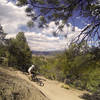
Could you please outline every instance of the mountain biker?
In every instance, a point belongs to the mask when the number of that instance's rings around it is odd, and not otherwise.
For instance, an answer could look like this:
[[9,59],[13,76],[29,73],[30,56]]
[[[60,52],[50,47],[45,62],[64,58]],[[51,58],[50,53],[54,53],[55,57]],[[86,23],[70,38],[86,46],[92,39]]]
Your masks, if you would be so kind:
[[31,67],[29,67],[28,71],[29,75],[35,75],[36,74],[35,69],[35,65],[31,65]]
[[40,86],[44,86],[44,83],[36,77],[38,69],[37,66],[33,65],[32,64],[30,68],[29,66],[28,72],[30,76],[29,79],[32,81],[37,82]]

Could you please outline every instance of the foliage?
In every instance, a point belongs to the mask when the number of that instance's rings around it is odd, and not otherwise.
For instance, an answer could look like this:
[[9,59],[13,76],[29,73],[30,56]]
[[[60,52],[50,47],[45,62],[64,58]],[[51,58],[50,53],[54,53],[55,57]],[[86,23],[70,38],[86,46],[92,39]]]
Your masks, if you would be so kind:
[[9,41],[8,50],[8,66],[13,66],[18,67],[18,68],[23,70],[26,71],[27,71],[28,67],[32,64],[31,63],[32,54],[28,45],[25,37],[23,32],[19,32],[16,37],[16,39],[12,39]]
[[23,32],[19,32],[14,40],[14,37],[13,39],[9,39],[6,43],[6,45],[1,44],[0,47],[0,64],[7,66],[10,66],[15,67],[21,70],[26,71],[27,71],[28,68],[32,63],[31,59],[32,61],[32,54],[29,47]]
[[0,64],[2,64],[4,60],[5,56],[6,58],[6,52],[5,54],[6,48],[4,45],[0,44]]
[[83,99],[88,100],[100,100],[100,91],[96,91],[98,92],[94,92],[94,93],[90,95],[91,94],[84,94],[82,97]]
[[34,24],[32,21],[29,21],[27,24],[28,27],[31,28],[35,25]]
[[[58,30],[60,31],[60,34],[62,30],[64,26],[64,25],[68,24],[68,20],[74,16],[75,17],[83,17],[88,20],[89,20],[89,24],[84,28],[78,37],[78,39],[82,36],[80,35],[84,35],[82,39],[81,38],[82,42],[84,39],[100,39],[99,29],[100,23],[99,18],[100,20],[100,4],[99,0],[16,0],[18,1],[17,4],[18,5],[20,6],[27,5],[27,10],[26,8],[27,15],[31,17],[32,19],[33,20],[40,19],[39,26],[40,27],[47,27],[49,22],[51,21],[55,21],[55,24],[58,26]],[[35,14],[33,14],[33,11],[35,11]],[[74,26],[73,29],[71,30],[75,30],[74,28],[75,28]],[[62,19],[62,23],[61,21]]]
[[[72,86],[77,87],[79,89],[85,89],[89,91],[95,91],[97,90],[100,83],[100,48],[98,47],[91,47],[91,48],[86,45],[88,44],[83,43],[81,44],[73,44],[62,54],[57,55],[54,57],[46,57],[48,58],[36,57],[34,55],[34,62],[35,64],[36,62],[37,66],[39,61],[39,70],[41,74],[50,79],[58,80],[68,84]],[[87,49],[83,49],[86,47],[87,47]]]
[[3,45],[5,41],[5,36],[8,34],[4,33],[3,27],[2,27],[0,23],[0,45]]
[[5,59],[6,55],[6,51],[5,53],[6,49],[6,43],[7,39],[6,41],[5,36],[8,34],[4,33],[3,27],[0,25],[0,64],[2,64]]

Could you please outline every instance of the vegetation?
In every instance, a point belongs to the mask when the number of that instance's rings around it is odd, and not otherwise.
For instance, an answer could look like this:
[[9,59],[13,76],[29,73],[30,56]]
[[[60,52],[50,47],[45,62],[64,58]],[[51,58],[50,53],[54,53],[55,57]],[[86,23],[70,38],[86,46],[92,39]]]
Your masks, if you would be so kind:
[[45,96],[44,96],[42,92],[41,92],[37,89],[30,83],[26,81],[25,80],[20,78],[22,76],[18,76],[18,74],[14,71],[17,71],[13,69],[17,69],[16,68],[21,70],[22,71],[27,71],[28,67],[30,67],[31,63],[32,63],[31,58],[32,58],[32,54],[28,45],[25,37],[23,32],[19,32],[16,37],[14,40],[14,38],[12,39],[5,39],[4,35],[5,35],[2,28],[1,27],[0,34],[0,100],[47,100],[49,99]]
[[[79,89],[85,89],[89,91],[96,91],[98,88],[100,84],[100,48],[98,47],[87,47],[86,43],[85,42],[79,45],[75,44],[73,44],[62,54],[60,54],[54,57],[49,58],[43,57],[37,57],[33,56],[33,59],[38,59],[33,61],[35,62],[33,63],[37,63],[37,64],[39,68],[40,73],[46,77],[50,79],[58,80],[66,83],[70,85],[71,86],[77,87]],[[87,49],[84,50],[85,46]],[[39,66],[38,64],[39,61]]]
[[85,94],[81,97],[84,98],[86,100],[100,100],[100,91],[96,92],[91,95],[89,94]]
[[[78,43],[72,43],[69,47],[64,53],[53,58],[37,57],[33,56],[32,59],[33,59],[33,63],[39,66],[39,70],[41,74],[46,76],[48,78],[57,80],[62,81],[72,86],[74,86],[80,89],[85,89],[91,91],[97,91],[91,96],[96,96],[95,94],[97,93],[99,97],[98,98],[100,97],[100,91],[97,89],[100,89],[100,45],[97,47],[89,47],[87,43],[88,40],[92,40],[94,42],[98,40],[100,40],[100,28],[99,30],[100,24],[100,1],[98,0],[17,0],[17,5],[20,6],[27,5],[26,11],[27,15],[31,17],[33,21],[28,23],[28,26],[33,27],[34,25],[34,20],[38,20],[39,24],[38,24],[41,29],[41,27],[43,28],[48,27],[48,23],[52,21],[54,21],[58,28],[59,29],[53,32],[54,36],[58,36],[56,34],[59,32],[63,31],[63,27],[66,25],[69,26],[68,22],[70,18],[74,17],[76,18],[77,17],[84,18],[89,21],[86,26],[81,32],[76,39],[79,40]],[[23,33],[21,31],[16,37],[16,39],[13,39],[9,40],[8,44],[5,46],[3,42],[0,45],[0,57],[1,61],[0,62],[2,64],[6,64],[9,66],[14,66],[20,69],[28,70],[27,69],[28,67],[31,62],[31,53]],[[3,34],[0,40],[4,40]],[[71,31],[75,31],[75,28],[73,24],[73,30]],[[73,16],[76,14],[78,16]],[[80,40],[81,38],[81,44],[80,42],[79,44]],[[6,58],[3,60],[1,59]],[[35,13],[32,12],[35,11]],[[83,36],[82,37],[82,38],[79,37]]]
[[[52,21],[54,21],[57,26],[58,30],[54,30],[54,36],[57,36],[57,33],[63,31],[63,27],[66,25],[69,26],[68,21],[72,18],[76,19],[77,17],[84,18],[85,21],[88,21],[87,25],[75,39],[74,41],[79,43],[80,41],[83,42],[84,42],[85,39],[87,42],[91,40],[91,41],[95,42],[96,41],[100,41],[100,28],[99,30],[100,24],[100,1],[98,0],[16,0],[18,1],[17,4],[19,6],[27,5],[27,9],[26,10],[27,16],[31,17],[32,18],[32,22],[34,22],[34,20],[38,20],[40,29],[41,27],[43,28],[48,27],[48,23]],[[57,79],[62,81],[67,78],[66,82],[73,85],[77,87],[81,87],[83,89],[97,91],[99,86],[100,80],[100,46],[98,47],[87,48],[86,44],[85,47],[86,47],[83,51],[82,45],[80,48],[80,44],[73,44],[75,45],[71,45],[67,51],[65,51],[65,53],[56,57],[52,59],[48,59],[46,60],[44,65],[41,65],[40,70],[41,73],[47,77],[53,79]],[[92,98],[87,100],[98,100],[100,99],[97,97],[94,98],[90,97]],[[73,24],[73,28],[72,31],[75,31],[75,28]],[[94,96],[96,93],[93,94],[93,95]],[[32,12],[35,11],[35,13]],[[100,94],[100,92],[98,93],[99,94]],[[100,95],[97,96],[99,96],[100,98]]]
[[1,43],[0,46],[0,64],[8,66],[16,67],[17,68],[24,71],[28,71],[27,70],[32,63],[31,58],[32,60],[32,54],[29,47],[23,32],[19,32],[16,37],[17,38],[13,39],[15,38],[7,40],[6,41],[5,43]]
[[18,68],[23,70],[26,71],[27,71],[28,67],[32,64],[31,63],[32,54],[28,45],[25,37],[23,32],[19,32],[16,37],[16,39],[12,39],[9,41],[8,48],[8,66],[13,66],[18,67]]

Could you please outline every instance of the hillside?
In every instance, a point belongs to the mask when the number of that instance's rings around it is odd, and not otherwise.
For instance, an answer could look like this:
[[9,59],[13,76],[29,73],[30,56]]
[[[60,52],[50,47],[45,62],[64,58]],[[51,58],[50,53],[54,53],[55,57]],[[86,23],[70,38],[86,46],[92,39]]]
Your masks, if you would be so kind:
[[32,51],[32,54],[35,55],[45,55],[45,56],[49,55],[50,56],[60,54],[64,52],[62,51]]
[[67,87],[70,89],[66,89],[62,88],[63,84],[57,81],[47,79],[41,76],[38,76],[38,78],[39,78],[43,81],[44,85],[43,87],[39,86],[37,83],[33,82],[28,79],[27,75],[23,74],[23,72],[16,70],[15,70],[11,68],[7,69],[3,68],[0,67],[0,100],[66,100],[66,97],[69,100],[83,100],[83,99],[79,97],[81,96],[85,93],[86,93],[85,91],[81,91]]
[[5,69],[7,68],[1,68],[0,66],[0,100],[48,100],[44,94],[34,86],[28,82],[21,78],[17,76],[16,72],[18,71],[15,71],[11,68],[7,69],[9,68]]

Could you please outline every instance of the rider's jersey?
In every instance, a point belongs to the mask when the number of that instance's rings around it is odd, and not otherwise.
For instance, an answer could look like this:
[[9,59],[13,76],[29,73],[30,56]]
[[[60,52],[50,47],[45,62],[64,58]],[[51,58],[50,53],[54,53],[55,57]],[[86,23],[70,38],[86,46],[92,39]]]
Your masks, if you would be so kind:
[[33,64],[28,70],[29,73],[33,72],[35,67]]

